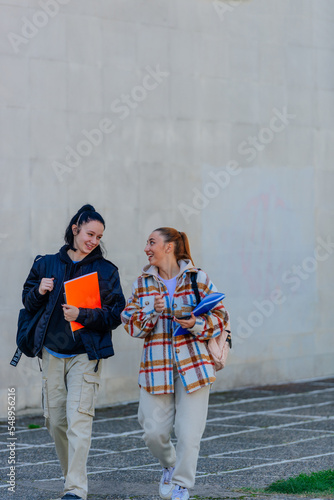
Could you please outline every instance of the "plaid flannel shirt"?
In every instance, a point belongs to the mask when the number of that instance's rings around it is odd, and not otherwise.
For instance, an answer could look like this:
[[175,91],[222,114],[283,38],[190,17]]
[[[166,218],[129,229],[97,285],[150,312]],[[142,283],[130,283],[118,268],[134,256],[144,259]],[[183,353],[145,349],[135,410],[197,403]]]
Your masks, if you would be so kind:
[[[126,306],[121,315],[122,322],[126,330],[132,337],[143,338],[144,342],[138,382],[140,387],[144,388],[152,394],[165,394],[174,392],[173,373],[173,364],[177,367],[182,382],[187,392],[191,393],[202,387],[213,383],[215,379],[215,373],[214,364],[207,350],[207,340],[220,334],[223,329],[227,324],[228,316],[221,301],[208,313],[197,317],[195,325],[189,330],[189,334],[174,337],[172,333],[178,324],[173,321],[173,316],[180,317],[190,315],[196,304],[196,300],[191,281],[191,273],[197,273],[197,282],[201,299],[217,290],[205,272],[194,267],[189,260],[179,261],[180,271],[177,277],[177,283],[174,295],[171,300],[166,286],[159,277],[157,268],[149,265],[145,267],[142,274],[133,284],[132,295],[128,300]],[[154,297],[160,293],[165,299],[166,307],[161,313],[157,313],[154,308]]]

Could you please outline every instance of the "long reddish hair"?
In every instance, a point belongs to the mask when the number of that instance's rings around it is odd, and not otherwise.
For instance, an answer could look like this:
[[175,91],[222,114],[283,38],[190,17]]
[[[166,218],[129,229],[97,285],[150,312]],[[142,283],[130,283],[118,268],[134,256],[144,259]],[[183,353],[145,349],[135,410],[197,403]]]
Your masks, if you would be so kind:
[[176,229],[168,227],[162,227],[154,230],[160,233],[166,243],[174,242],[174,254],[177,261],[182,260],[189,259],[194,266],[193,260],[191,256],[189,241],[186,233],[178,231]]

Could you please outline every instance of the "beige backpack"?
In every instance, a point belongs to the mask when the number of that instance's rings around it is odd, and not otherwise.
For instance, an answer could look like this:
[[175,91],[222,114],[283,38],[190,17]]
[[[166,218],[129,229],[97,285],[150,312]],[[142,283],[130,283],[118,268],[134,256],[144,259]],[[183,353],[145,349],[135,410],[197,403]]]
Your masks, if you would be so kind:
[[[226,362],[229,352],[232,347],[232,343],[230,327],[230,320],[228,312],[225,309],[225,321],[227,322],[227,326],[217,337],[209,339],[207,345],[209,353],[213,360],[215,366],[215,370],[218,371],[225,367]],[[201,302],[196,279],[196,273],[191,273],[192,286],[196,297],[197,305]]]
[[[232,347],[232,344],[230,328],[230,322],[228,318],[227,328],[223,330],[221,334],[214,338],[209,339],[207,346],[210,354],[214,362],[215,366],[215,370],[218,371],[224,368],[229,352]],[[229,315],[226,310],[227,317]]]

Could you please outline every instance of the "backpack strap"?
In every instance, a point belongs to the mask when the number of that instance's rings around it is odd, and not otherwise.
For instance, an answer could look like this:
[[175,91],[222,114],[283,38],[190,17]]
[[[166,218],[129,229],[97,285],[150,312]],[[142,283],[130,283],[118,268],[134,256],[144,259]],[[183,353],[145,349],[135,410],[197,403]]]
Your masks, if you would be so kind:
[[[48,254],[44,256],[46,265],[46,269],[45,271],[46,275],[50,275],[52,274],[53,266],[55,259],[55,255],[53,254]],[[10,363],[11,366],[17,367],[18,364],[23,354],[21,350],[17,347],[17,348]],[[42,256],[38,255],[35,259],[35,261],[42,257]],[[38,310],[36,314],[38,314]],[[41,369],[41,365],[40,367],[40,371]]]
[[191,277],[192,287],[196,297],[197,305],[201,302],[201,300],[198,288],[197,281],[197,273],[191,273]]
[[[201,302],[201,300],[198,288],[197,281],[197,273],[191,273],[191,277],[192,287],[196,297],[197,305]],[[232,347],[232,343],[231,334],[230,330],[225,330],[228,334],[226,340],[229,343],[230,347],[231,349]]]

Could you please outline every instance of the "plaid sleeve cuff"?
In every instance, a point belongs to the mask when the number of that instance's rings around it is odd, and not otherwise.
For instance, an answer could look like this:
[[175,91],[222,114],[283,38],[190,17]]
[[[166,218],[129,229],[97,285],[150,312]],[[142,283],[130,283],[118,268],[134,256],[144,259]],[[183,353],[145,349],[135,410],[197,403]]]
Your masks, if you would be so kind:
[[195,325],[191,328],[189,330],[192,334],[197,336],[201,335],[204,329],[205,325],[205,321],[201,316],[197,316],[196,319]]

